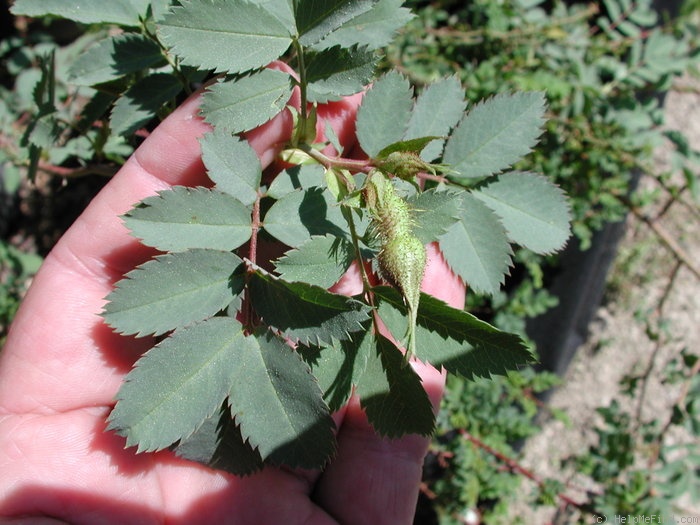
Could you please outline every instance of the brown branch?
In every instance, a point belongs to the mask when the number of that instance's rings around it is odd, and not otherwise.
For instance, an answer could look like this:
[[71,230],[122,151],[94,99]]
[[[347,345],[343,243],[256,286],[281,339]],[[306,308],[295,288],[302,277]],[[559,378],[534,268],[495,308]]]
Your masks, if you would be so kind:
[[[493,448],[482,441],[465,430],[460,430],[462,437],[502,462],[507,468],[513,472],[521,475],[532,481],[541,488],[544,488],[545,482],[530,470],[524,467],[514,459],[509,457]],[[572,506],[578,509],[586,510],[586,505],[575,500],[566,494],[558,493],[557,496],[566,506]]]
[[77,178],[90,175],[96,175],[110,177],[114,175],[119,169],[117,166],[109,164],[92,164],[77,168],[71,168],[53,165],[44,161],[39,161],[37,168],[46,174],[67,178]]

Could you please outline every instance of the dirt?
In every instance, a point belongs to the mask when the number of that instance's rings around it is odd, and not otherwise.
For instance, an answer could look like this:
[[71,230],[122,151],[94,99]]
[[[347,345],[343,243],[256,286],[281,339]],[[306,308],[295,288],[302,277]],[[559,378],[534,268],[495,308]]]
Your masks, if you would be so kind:
[[[642,218],[632,215],[628,218],[626,233],[610,277],[609,290],[590,328],[589,338],[579,349],[564,379],[564,384],[550,397],[550,406],[564,410],[570,417],[569,425],[553,419],[544,422],[543,431],[524,446],[522,464],[541,477],[555,476],[570,484],[565,493],[575,500],[583,500],[587,489],[596,488],[573,470],[562,469],[561,462],[567,457],[583,452],[596,438],[594,428],[601,420],[595,408],[606,406],[615,400],[645,421],[656,420],[663,424],[670,416],[670,409],[680,396],[680,385],[665,385],[660,380],[662,369],[684,349],[698,354],[700,335],[700,278],[672,252],[662,239],[663,235],[677,244],[676,249],[693,266],[700,260],[700,218],[697,201],[687,191],[657,218],[663,207],[643,210],[654,218],[655,231]],[[683,79],[666,97],[665,106],[667,128],[683,131],[695,149],[700,149],[700,80]],[[572,518],[563,518],[554,507],[534,509],[515,504],[512,512],[526,523],[567,523]],[[619,387],[622,378],[641,375],[649,376],[645,390],[639,389],[633,398],[623,395]],[[700,505],[683,496],[676,503],[677,516],[691,516],[700,523]],[[656,171],[661,174],[669,164],[669,148],[659,148],[655,156]],[[687,442],[690,438],[680,432],[670,432],[664,437],[668,443]],[[650,338],[644,327],[657,327],[660,323],[666,326],[657,342]],[[655,181],[648,177],[641,181],[641,189],[661,191]],[[526,481],[522,489],[524,494],[533,489]]]

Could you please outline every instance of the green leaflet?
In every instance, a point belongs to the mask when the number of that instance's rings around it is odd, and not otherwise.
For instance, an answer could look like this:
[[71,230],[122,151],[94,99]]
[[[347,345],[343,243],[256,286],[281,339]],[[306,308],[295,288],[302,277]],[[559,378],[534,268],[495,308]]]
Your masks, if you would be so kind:
[[443,161],[460,174],[453,178],[473,178],[491,175],[507,169],[524,155],[530,152],[537,142],[544,121],[545,103],[544,95],[539,92],[520,92],[512,94],[499,94],[474,106],[460,122],[448,140],[444,150]]
[[133,133],[154,118],[161,107],[175,98],[183,89],[182,83],[176,76],[166,73],[154,73],[143,78],[130,87],[117,101],[114,106],[110,118],[110,126],[113,133],[126,136]]
[[316,53],[310,53],[307,59],[308,97],[310,101],[322,103],[331,100],[338,100],[342,97],[360,92],[373,76],[377,58],[373,53],[365,50],[351,49],[345,49],[338,46]]
[[320,187],[313,187],[306,189],[297,190],[286,195],[274,203],[265,216],[263,221],[265,230],[280,241],[291,247],[297,247],[309,240],[314,235],[322,235],[331,234],[341,238],[345,236],[347,227],[340,208],[331,194]]
[[240,427],[241,435],[257,449],[263,459],[277,465],[286,465],[293,468],[321,468],[335,451],[334,424],[319,387],[308,367],[294,350],[276,337],[268,333],[256,337],[257,347],[237,355],[237,366],[232,378],[229,400],[232,413]]
[[103,317],[108,324],[120,333],[141,336],[149,334],[158,335],[210,317],[226,307],[243,288],[243,277],[233,273],[242,260],[231,252],[195,249],[190,251],[162,255],[143,264],[127,274],[107,297],[108,302],[104,308]]
[[216,185],[216,189],[234,197],[247,206],[251,206],[256,201],[262,173],[262,168],[256,153],[248,143],[235,137],[224,128],[216,127],[214,131],[206,134],[200,141],[202,152],[202,159],[207,169],[208,176]]
[[219,82],[209,87],[203,95],[202,108],[206,121],[221,130],[231,133],[238,133],[252,129],[266,122],[282,111],[292,94],[291,77],[287,73],[270,69],[265,69],[258,72],[232,80]]
[[439,240],[441,251],[452,270],[474,291],[492,295],[499,291],[511,264],[512,252],[506,232],[497,215],[488,207],[469,193],[461,193],[462,206],[459,215],[459,221],[452,224]]
[[251,220],[250,211],[239,201],[230,195],[214,190],[203,188],[191,188],[176,186],[171,189],[159,192],[157,196],[147,198],[124,216],[125,225],[145,244],[166,251],[179,251],[194,248],[207,248],[221,250],[233,250],[248,240],[251,234]]
[[407,80],[399,73],[391,72],[377,80],[364,96],[362,103],[358,111],[356,126],[357,138],[363,150],[371,157],[375,157],[382,149],[402,139],[407,128],[413,103],[412,96],[412,90]]
[[404,357],[391,341],[380,334],[373,336],[374,348],[369,354],[365,370],[357,384],[357,393],[370,423],[379,434],[390,439],[399,437],[406,433],[413,433],[427,436],[433,432],[435,418],[431,404],[418,376],[411,366],[405,365]]
[[239,360],[247,353],[255,352],[258,347],[256,338],[244,336],[241,326],[234,318],[216,317],[176,332],[141,357],[128,375],[117,396],[118,402],[109,417],[109,429],[116,431],[127,438],[127,446],[137,445],[137,451],[152,451],[164,449],[178,440],[186,438],[219,408],[228,394],[235,377],[236,370],[240,368]]
[[268,325],[282,332],[286,337],[305,345],[331,345],[336,340],[342,341],[350,338],[352,333],[362,330],[364,321],[368,319],[370,308],[362,302],[354,298],[332,293],[320,287],[299,282],[289,283],[258,270],[250,275],[249,286],[253,305],[256,311]]
[[295,16],[297,32],[301,45],[307,47],[318,43],[329,34],[371,9],[377,0],[297,0],[295,4]]
[[142,35],[131,33],[126,33],[107,38],[90,47],[73,62],[69,72],[71,80],[79,84],[88,86],[116,80],[124,75],[164,63],[164,57],[156,42]]
[[550,182],[543,176],[531,173],[513,172],[498,176],[495,180],[473,192],[474,197],[480,200],[495,212],[500,218],[511,240],[537,253],[550,254],[562,248],[570,235],[570,211],[562,190]]
[[433,189],[411,195],[406,199],[412,214],[414,224],[413,233],[425,244],[436,241],[456,223],[461,218],[461,194],[448,191],[438,191]]
[[13,5],[11,11],[15,15],[23,15],[37,17],[51,15],[69,19],[86,24],[109,23],[126,26],[138,26],[140,15],[145,15],[145,10],[138,9],[144,3],[134,0],[112,0],[108,2],[92,0],[16,0]]
[[283,54],[292,42],[288,26],[263,6],[244,0],[183,0],[180,6],[173,7],[170,13],[163,17],[158,26],[160,37],[180,59],[183,64],[202,69],[209,69],[219,72],[240,73],[265,66]]
[[[533,361],[534,357],[520,336],[499,330],[469,313],[449,306],[440,300],[426,294],[422,294],[418,314],[416,355],[421,360],[437,367],[444,366],[448,371],[469,379],[475,377],[487,377],[504,374],[509,370]],[[406,325],[406,309],[399,294],[390,287],[377,287],[373,290],[380,301],[379,314],[382,320],[393,334],[402,333]]]
[[[447,136],[452,128],[457,125],[467,105],[464,99],[464,91],[457,77],[449,77],[429,85],[420,95],[417,99],[404,136],[404,140],[414,139],[426,136]],[[440,156],[445,140],[441,140],[429,143],[420,155],[424,160],[431,161]]]
[[353,259],[354,254],[350,243],[332,235],[314,236],[295,249],[290,250],[282,257],[276,261],[275,266],[276,270],[285,281],[301,281],[324,288],[328,288],[338,281],[348,268]]
[[390,43],[397,31],[415,17],[408,8],[401,7],[403,0],[379,0],[367,11],[346,22],[325,37],[313,47],[328,48],[338,45],[347,48],[357,45],[372,50],[380,49]]

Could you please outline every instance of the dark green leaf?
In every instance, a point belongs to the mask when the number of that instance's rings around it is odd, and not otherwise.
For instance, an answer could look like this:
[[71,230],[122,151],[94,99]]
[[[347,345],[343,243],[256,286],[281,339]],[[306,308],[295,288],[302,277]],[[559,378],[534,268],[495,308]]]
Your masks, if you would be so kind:
[[297,248],[289,251],[281,258],[276,261],[275,266],[276,270],[285,281],[301,281],[318,286],[328,288],[338,281],[348,268],[353,259],[354,253],[350,243],[332,235],[314,236]]
[[117,100],[112,111],[110,119],[110,126],[113,134],[129,135],[153,119],[164,104],[171,101],[182,91],[183,87],[180,81],[176,76],[165,73],[154,73],[143,78],[131,87]]
[[357,386],[357,393],[370,423],[379,434],[388,438],[397,438],[409,433],[429,435],[433,432],[435,418],[431,403],[421,383],[420,379],[411,366],[404,364],[404,357],[391,341],[380,334],[374,337],[376,345],[374,351],[370,351],[365,370]]
[[356,126],[358,140],[362,148],[370,157],[374,157],[387,146],[401,140],[407,128],[410,112],[413,104],[411,87],[407,79],[398,73],[391,72],[377,80],[372,87],[364,96],[362,103],[358,111]]
[[217,127],[214,131],[206,134],[200,141],[202,152],[202,159],[207,169],[208,176],[216,184],[215,188],[236,198],[245,205],[250,206],[255,202],[260,185],[262,170],[261,165],[256,153],[246,141],[241,140],[222,128]]
[[222,404],[241,369],[241,359],[258,351],[259,346],[255,337],[245,337],[241,326],[235,319],[227,317],[215,317],[196,325],[177,331],[141,357],[128,375],[117,396],[118,402],[109,417],[109,429],[114,430],[127,439],[127,446],[136,445],[139,452],[164,449],[179,440],[187,438],[208,418],[212,416]]
[[377,0],[297,0],[295,4],[295,16],[297,31],[301,45],[307,47],[314,45],[330,33],[364,13],[370,10]]
[[238,133],[252,129],[266,122],[282,111],[291,96],[292,91],[291,78],[287,73],[270,69],[263,70],[237,79],[220,82],[209,87],[203,96],[202,109],[207,122],[230,133]]
[[107,297],[108,302],[105,306],[103,315],[106,322],[120,333],[141,336],[149,334],[159,335],[171,330],[183,327],[211,316],[225,308],[243,288],[242,276],[233,275],[241,260],[234,253],[212,250],[196,250],[163,255],[143,264],[127,274]]
[[389,44],[397,31],[411,20],[414,16],[409,9],[401,7],[403,0],[380,0],[372,6],[370,10],[348,21],[325,37],[316,46],[320,48],[327,48],[339,45],[348,49],[354,45],[365,46],[373,50],[379,49]]
[[312,53],[307,59],[308,100],[321,103],[331,100],[338,100],[342,97],[360,92],[371,79],[373,75],[377,58],[374,53],[358,49],[346,49],[337,46],[317,53]]
[[321,235],[330,234],[341,238],[345,236],[346,223],[339,207],[330,193],[318,187],[302,190],[297,190],[288,194],[276,202],[266,214],[263,223],[265,230],[279,240],[291,247],[297,247],[310,239],[312,235]]
[[143,14],[136,9],[133,2],[129,0],[112,0],[105,2],[90,0],[15,0],[11,12],[15,15],[22,15],[34,17],[41,17],[50,15],[68,19],[87,24],[109,23],[127,26],[137,26],[139,22],[139,15]]
[[249,284],[253,306],[264,322],[282,332],[288,337],[305,345],[331,345],[334,339],[342,341],[350,338],[350,334],[363,329],[362,323],[368,318],[369,307],[360,301],[343,295],[331,293],[323,288],[299,282],[290,283],[276,278],[261,271],[251,273]]
[[177,456],[240,476],[248,475],[259,470],[264,466],[259,453],[241,436],[240,429],[233,420],[227,404],[212,416],[206,419],[192,435],[180,441],[173,449]]
[[265,461],[294,468],[321,468],[335,451],[334,424],[319,387],[308,367],[294,351],[281,340],[268,333],[257,337],[258,347],[238,355],[229,395],[231,411],[240,427],[241,435],[255,447]]
[[541,175],[530,173],[514,172],[498,176],[495,181],[473,192],[474,197],[482,201],[499,216],[511,240],[537,253],[548,254],[563,248],[570,235],[570,211],[564,192]]
[[142,35],[133,33],[126,33],[113,36],[99,42],[89,48],[77,58],[72,64],[69,72],[71,80],[81,85],[93,85],[115,80],[124,75],[140,71],[164,61],[163,55],[158,45],[152,40]]
[[[427,136],[447,136],[452,128],[457,125],[465,110],[466,104],[464,97],[464,91],[457,77],[449,77],[429,85],[419,96],[412,113],[404,139],[412,139]],[[427,145],[421,155],[424,160],[432,161],[440,156],[444,145],[444,140],[439,140]]]
[[265,66],[282,55],[292,43],[288,27],[276,16],[262,6],[243,0],[183,0],[180,6],[176,7],[159,23],[159,32],[162,39],[181,60],[183,64],[202,69],[210,69],[220,72],[240,73]]
[[452,225],[446,233],[440,237],[440,248],[452,270],[474,291],[492,295],[499,291],[500,287],[511,264],[512,253],[506,232],[497,215],[488,207],[468,193],[463,193],[462,198],[462,205],[460,221]]
[[[453,308],[440,300],[426,294],[422,294],[419,306],[416,333],[418,358],[437,367],[443,366],[449,371],[469,379],[476,377],[489,377],[493,375],[502,374],[519,366],[533,361],[534,357],[521,338],[517,335],[501,331],[465,311]],[[378,287],[373,290],[380,300],[379,315],[392,334],[404,334],[406,326],[406,309],[400,294],[391,287]]]
[[368,322],[368,326],[351,340],[339,342],[329,347],[308,347],[301,345],[297,348],[303,359],[308,363],[324,394],[324,399],[328,404],[331,411],[335,412],[345,405],[365,370],[370,352],[374,352],[374,339]]
[[251,234],[251,213],[240,201],[225,193],[204,188],[191,188],[176,186],[169,190],[165,190],[152,197],[147,198],[124,216],[124,220],[127,226],[144,244],[166,251],[178,251],[193,248],[208,248],[222,250],[233,250],[248,240]]
[[463,177],[482,177],[503,171],[531,151],[537,142],[544,121],[545,103],[544,95],[539,92],[521,92],[512,94],[499,94],[474,106],[458,125],[447,142],[442,160]]
[[438,191],[431,189],[406,198],[414,220],[414,234],[425,244],[436,241],[460,219],[460,209],[461,199],[460,194],[447,191]]

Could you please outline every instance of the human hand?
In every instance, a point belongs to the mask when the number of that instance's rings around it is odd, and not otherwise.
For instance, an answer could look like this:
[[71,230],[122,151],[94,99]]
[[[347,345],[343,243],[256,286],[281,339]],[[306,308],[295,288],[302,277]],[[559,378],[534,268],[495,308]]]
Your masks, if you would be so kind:
[[[16,317],[0,358],[0,523],[175,523],[296,524],[315,525],[339,523],[372,525],[412,523],[428,438],[412,435],[395,440],[381,439],[367,422],[356,398],[335,416],[339,451],[324,472],[301,472],[271,468],[241,479],[179,458],[169,451],[139,455],[124,446],[124,439],[105,430],[105,423],[122,380],[141,353],[152,345],[152,340],[127,338],[113,333],[99,318],[107,294],[122,275],[154,254],[130,235],[119,218],[137,201],[174,185],[207,185],[198,139],[210,128],[198,118],[198,98],[190,98],[157,128],[65,234],[46,259]],[[423,289],[459,308],[463,306],[464,288],[431,246]],[[247,137],[266,167],[291,134],[291,118],[286,111]],[[331,121],[341,139],[350,140],[359,96],[326,107],[319,115]],[[430,366],[413,363],[435,407],[442,393],[443,375]],[[354,289],[359,277],[349,273],[336,288],[339,293]]]

